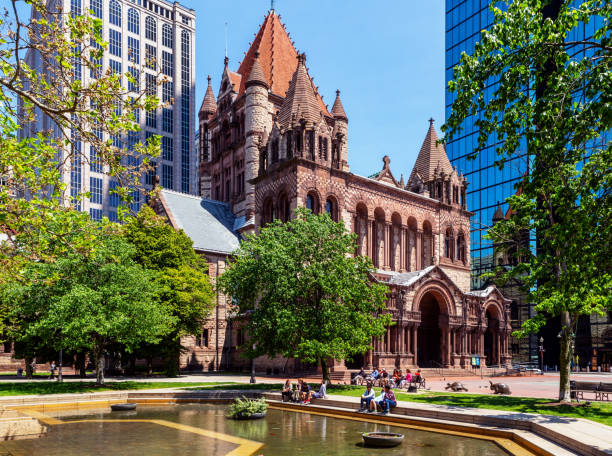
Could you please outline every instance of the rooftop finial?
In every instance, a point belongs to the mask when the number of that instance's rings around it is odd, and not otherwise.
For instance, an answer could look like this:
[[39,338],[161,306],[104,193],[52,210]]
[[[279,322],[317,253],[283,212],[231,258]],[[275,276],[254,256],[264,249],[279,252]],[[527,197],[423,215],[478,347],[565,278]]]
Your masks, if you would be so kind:
[[275,11],[275,0],[271,0],[271,6],[270,11]]
[[432,126],[434,122],[434,119],[431,117],[429,120],[430,126]]
[[208,75],[207,80],[208,80],[208,84],[211,85],[211,77],[212,76]]
[[336,91],[337,96],[339,97],[340,95],[340,91],[338,88]]

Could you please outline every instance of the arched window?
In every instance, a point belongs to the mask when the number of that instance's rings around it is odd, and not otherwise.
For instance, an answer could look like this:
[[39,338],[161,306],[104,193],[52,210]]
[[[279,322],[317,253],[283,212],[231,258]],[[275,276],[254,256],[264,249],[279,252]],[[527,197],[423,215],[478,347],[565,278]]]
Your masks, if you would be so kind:
[[137,10],[133,8],[129,8],[127,16],[128,24],[128,31],[137,34],[139,34],[139,14]]
[[286,194],[284,194],[279,198],[278,207],[278,217],[281,221],[286,222],[290,219],[290,205],[289,200]]
[[262,227],[272,222],[274,214],[273,213],[273,203],[271,198],[269,198],[265,200],[263,207],[262,217],[262,221],[261,223]]
[[316,195],[312,193],[307,194],[306,203],[306,207],[314,214],[318,214],[319,210],[319,206],[318,199]]
[[117,0],[111,0],[109,4],[109,20],[110,24],[115,25],[121,27],[121,6]]
[[444,255],[446,258],[453,259],[453,255],[454,241],[453,232],[451,228],[446,229],[445,238],[445,250]]
[[90,8],[92,11],[94,16],[98,18],[102,19],[103,15],[102,0],[90,0]]
[[156,41],[157,37],[156,22],[154,18],[150,16],[147,16],[145,22],[145,34],[146,38],[152,41]]
[[162,28],[162,44],[167,47],[169,48],[173,48],[173,32],[172,27],[168,24],[164,24]]
[[466,246],[465,237],[464,235],[461,231],[458,235],[456,243],[456,258],[464,263],[466,262]]
[[336,202],[333,198],[329,197],[326,201],[325,210],[330,216],[332,220],[337,221],[338,221],[338,207]]

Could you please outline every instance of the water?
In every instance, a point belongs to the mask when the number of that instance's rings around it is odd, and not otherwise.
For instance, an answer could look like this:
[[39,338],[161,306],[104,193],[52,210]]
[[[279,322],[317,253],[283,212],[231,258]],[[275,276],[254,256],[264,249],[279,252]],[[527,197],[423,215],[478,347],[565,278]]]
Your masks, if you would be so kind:
[[[170,455],[225,455],[238,447],[239,443],[230,441],[232,436],[265,444],[255,455],[295,455],[312,456],[335,455],[432,456],[444,455],[463,456],[499,456],[508,454],[492,442],[385,425],[294,412],[269,409],[266,419],[253,421],[236,421],[225,418],[227,405],[191,404],[171,406],[139,406],[136,412],[112,412],[107,410],[59,412],[51,414],[71,424],[51,425],[47,436],[40,439],[0,442],[0,456],[44,455],[48,456],[129,455],[165,456]],[[405,440],[401,446],[390,449],[363,448],[361,433],[375,431],[405,433]],[[183,424],[195,428],[179,429]],[[163,420],[156,423],[140,420]]]

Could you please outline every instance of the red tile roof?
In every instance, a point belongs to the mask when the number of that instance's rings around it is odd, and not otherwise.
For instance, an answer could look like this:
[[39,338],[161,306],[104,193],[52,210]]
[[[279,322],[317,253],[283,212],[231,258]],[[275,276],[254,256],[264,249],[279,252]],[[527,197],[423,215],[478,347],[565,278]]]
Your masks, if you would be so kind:
[[[239,96],[244,93],[246,84],[255,60],[255,53],[259,51],[259,60],[264,74],[272,93],[285,97],[289,88],[289,84],[297,67],[297,59],[298,53],[278,15],[272,9],[266,17],[237,71],[241,76],[241,81],[238,92]],[[317,97],[321,110],[327,115],[332,117],[320,96],[317,92]]]

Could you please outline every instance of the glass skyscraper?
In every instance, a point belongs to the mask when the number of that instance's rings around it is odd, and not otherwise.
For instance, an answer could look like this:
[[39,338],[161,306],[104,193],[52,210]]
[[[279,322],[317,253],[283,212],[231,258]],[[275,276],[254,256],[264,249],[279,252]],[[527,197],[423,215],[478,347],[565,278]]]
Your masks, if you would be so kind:
[[[516,192],[515,185],[526,171],[526,143],[521,148],[520,153],[500,171],[495,163],[498,158],[495,151],[498,141],[495,135],[491,136],[484,150],[480,151],[475,160],[467,158],[478,146],[478,129],[475,123],[476,118],[470,117],[464,123],[462,132],[446,144],[446,150],[451,163],[463,172],[469,183],[467,194],[467,208],[475,213],[471,223],[471,247],[472,287],[476,289],[484,287],[485,283],[479,276],[491,269],[495,261],[492,241],[484,239],[488,227],[492,225],[498,202],[501,207],[501,214],[505,215],[507,208],[506,199]],[[445,48],[446,118],[450,116],[454,95],[448,89],[448,82],[453,79],[453,68],[459,63],[462,52],[472,53],[476,42],[480,40],[481,31],[493,25],[494,16],[489,7],[493,0],[446,0]],[[582,364],[591,361],[591,365],[609,369],[612,364],[612,313],[605,317],[583,316],[578,323],[576,334],[576,351]],[[511,313],[513,328],[518,329],[525,320],[533,315],[533,307],[526,302],[526,298],[516,286],[503,289],[504,294],[512,300]],[[537,361],[539,344],[536,335],[526,339],[511,341],[511,351],[515,361],[532,362]],[[540,332],[545,341],[544,363],[552,366],[558,363],[558,322],[553,320]],[[601,18],[595,18],[586,24],[581,24],[573,30],[568,37],[571,41],[592,37],[596,29],[601,26]],[[497,85],[494,79],[485,90],[485,101],[492,97]],[[576,54],[577,58],[583,57],[585,52]],[[582,1],[574,0],[572,4],[579,5]],[[602,144],[608,142],[606,137],[601,139]],[[498,2],[500,8],[504,6],[504,2]]]

